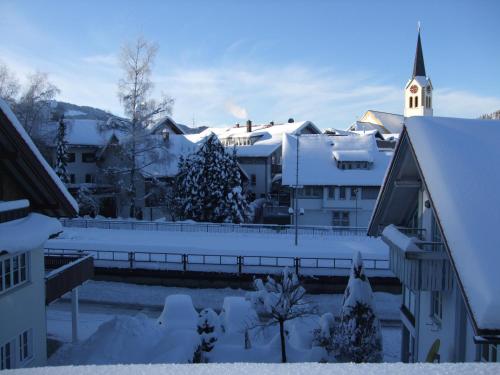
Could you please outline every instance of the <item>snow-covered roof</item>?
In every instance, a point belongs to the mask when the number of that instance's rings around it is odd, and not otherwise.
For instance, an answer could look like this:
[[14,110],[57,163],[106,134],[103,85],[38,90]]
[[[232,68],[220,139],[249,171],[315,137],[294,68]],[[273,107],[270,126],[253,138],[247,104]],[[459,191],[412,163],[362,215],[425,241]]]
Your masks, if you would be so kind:
[[[55,185],[55,190],[52,192],[60,192],[65,200],[64,204],[69,204],[75,212],[70,214],[77,214],[78,212],[78,204],[68,191],[67,189],[60,179],[49,165],[38,149],[34,144],[32,140],[18,120],[6,102],[0,99],[0,110],[8,120],[6,127],[9,123],[14,128],[14,132],[20,137],[29,150],[26,154],[31,153],[43,170],[48,176],[49,181]],[[69,210],[65,212],[67,216],[69,214]],[[63,202],[62,198],[59,202]],[[25,146],[21,144],[23,148]]]
[[40,248],[51,235],[56,234],[62,231],[61,223],[56,219],[35,213],[32,213],[21,219],[0,223],[0,252],[5,251],[10,253],[14,253],[20,251],[27,251]]
[[[202,142],[196,143],[190,141],[187,136],[184,135],[170,134],[168,142],[166,144],[161,135],[155,135],[156,141],[159,147],[158,150],[158,161],[152,163],[148,160],[139,160],[140,165],[146,165],[140,172],[146,177],[172,177],[178,174],[178,165],[180,157],[185,157],[192,153],[196,152]],[[151,157],[154,153],[142,154],[141,158]]]
[[[66,140],[70,146],[90,146],[101,147],[105,146],[114,133],[119,139],[121,135],[120,131],[111,130],[101,131],[101,127],[104,123],[103,121],[92,119],[68,119],[64,121],[67,125],[67,129]],[[49,122],[44,130],[44,138],[47,145],[56,147],[56,138],[58,126],[58,122]]]
[[402,129],[404,121],[404,116],[402,115],[372,110],[368,110],[361,118],[361,119],[351,126],[354,126],[353,130],[367,130],[374,129],[381,130],[380,128],[382,127],[381,133],[400,133]]
[[[334,185],[357,186],[380,186],[389,162],[393,153],[389,151],[379,151],[374,136],[370,135],[330,136],[323,134],[319,135],[300,135],[299,140],[299,185]],[[283,185],[296,185],[297,145],[297,137],[285,133],[283,143]],[[336,161],[368,161],[373,163],[369,169],[339,169]]]
[[[305,128],[309,126],[314,132],[322,133],[311,121],[302,121],[280,124],[266,124],[262,125],[253,123],[251,132],[247,132],[246,124],[238,127],[220,128],[209,128],[198,134],[187,135],[188,139],[194,141],[198,141],[205,138],[212,133],[216,135],[223,142],[228,140],[243,139],[251,139],[253,144],[245,145],[235,145],[236,152],[239,157],[267,157],[280,147],[282,143],[282,138],[283,134],[298,134]],[[231,148],[234,146],[227,146],[226,147]]]
[[29,207],[29,201],[25,199],[20,199],[22,200],[4,201],[0,201],[0,212],[5,212]]
[[500,196],[495,190],[500,184],[500,169],[498,165],[500,158],[500,149],[498,143],[500,139],[500,121],[490,120],[477,120],[435,117],[411,117],[406,120],[407,131],[440,223],[451,255],[476,322],[480,329],[500,329],[500,273],[497,268],[500,264],[499,238],[497,232],[500,222]]

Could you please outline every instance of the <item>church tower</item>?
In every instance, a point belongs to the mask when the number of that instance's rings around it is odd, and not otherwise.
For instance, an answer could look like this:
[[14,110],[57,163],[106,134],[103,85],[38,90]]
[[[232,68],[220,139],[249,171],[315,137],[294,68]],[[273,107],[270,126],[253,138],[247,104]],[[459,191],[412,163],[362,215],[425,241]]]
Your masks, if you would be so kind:
[[433,116],[432,101],[432,95],[433,87],[430,79],[426,75],[420,35],[420,28],[419,26],[416,51],[412,78],[408,82],[405,88],[405,104],[404,115],[405,117],[418,116]]

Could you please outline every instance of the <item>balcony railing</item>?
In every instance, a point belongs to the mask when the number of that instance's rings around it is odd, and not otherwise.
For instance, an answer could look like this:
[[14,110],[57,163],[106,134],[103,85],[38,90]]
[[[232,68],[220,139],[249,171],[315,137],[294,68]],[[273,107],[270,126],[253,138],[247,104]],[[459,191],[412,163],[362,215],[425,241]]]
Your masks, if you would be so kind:
[[396,230],[391,232],[385,231],[381,238],[389,245],[390,250],[389,255],[391,271],[396,275],[401,282],[413,290],[432,291],[443,291],[450,290],[453,285],[453,271],[451,267],[451,263],[445,250],[444,244],[440,242],[427,242],[419,240],[417,235],[406,235],[398,228],[399,234]]
[[424,239],[425,241],[426,230],[423,228],[419,228],[401,227],[397,227],[398,230],[409,237],[413,237],[423,241]]

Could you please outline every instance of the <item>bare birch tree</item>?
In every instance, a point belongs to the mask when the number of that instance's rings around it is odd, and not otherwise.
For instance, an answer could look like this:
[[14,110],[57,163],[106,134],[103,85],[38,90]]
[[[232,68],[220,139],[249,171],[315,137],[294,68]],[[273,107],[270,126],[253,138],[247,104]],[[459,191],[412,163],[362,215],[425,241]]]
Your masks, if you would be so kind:
[[158,49],[157,45],[140,37],[133,42],[125,44],[122,48],[119,58],[123,76],[118,85],[118,95],[129,121],[121,129],[123,136],[120,140],[123,159],[126,161],[124,168],[119,168],[118,173],[123,177],[121,186],[129,200],[130,206],[130,216],[136,216],[138,174],[143,168],[157,161],[158,155],[157,150],[159,146],[150,133],[148,127],[162,116],[171,114],[174,101],[171,97],[164,95],[158,100],[151,98],[154,84],[151,80],[152,68]]
[[4,100],[11,105],[15,103],[15,99],[19,91],[20,87],[19,83],[14,73],[10,71],[10,69],[5,64],[0,61],[0,98]]

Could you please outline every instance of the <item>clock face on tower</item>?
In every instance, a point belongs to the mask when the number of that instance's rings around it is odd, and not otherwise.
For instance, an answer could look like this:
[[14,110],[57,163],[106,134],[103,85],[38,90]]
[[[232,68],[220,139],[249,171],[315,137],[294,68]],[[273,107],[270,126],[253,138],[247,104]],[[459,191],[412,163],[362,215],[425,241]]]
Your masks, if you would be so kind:
[[414,94],[418,92],[418,86],[416,85],[412,85],[410,88],[410,92]]

